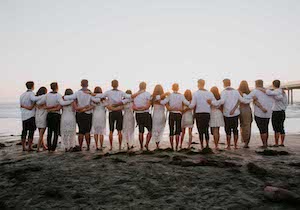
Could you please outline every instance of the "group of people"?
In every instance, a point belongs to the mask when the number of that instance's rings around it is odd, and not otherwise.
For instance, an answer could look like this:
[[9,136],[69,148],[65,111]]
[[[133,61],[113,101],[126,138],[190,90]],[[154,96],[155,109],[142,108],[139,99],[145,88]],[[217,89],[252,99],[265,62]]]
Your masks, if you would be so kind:
[[[66,89],[63,97],[58,91],[58,84],[54,82],[50,84],[51,91],[47,93],[47,88],[42,87],[34,94],[34,82],[30,81],[26,83],[27,91],[20,96],[20,103],[23,126],[21,138],[23,150],[33,151],[33,137],[37,127],[39,131],[39,137],[37,151],[42,147],[50,152],[56,150],[58,139],[60,135],[66,152],[72,151],[75,146],[76,132],[76,122],[79,128],[78,139],[80,151],[85,139],[88,151],[90,149],[91,133],[94,137],[97,151],[102,149],[106,130],[106,119],[108,110],[109,126],[109,134],[110,150],[113,150],[113,132],[117,129],[120,151],[122,147],[122,142],[124,137],[129,151],[133,146],[134,132],[136,123],[139,130],[139,141],[141,151],[144,147],[148,150],[151,139],[155,140],[158,149],[163,135],[168,115],[170,147],[174,150],[182,149],[186,131],[188,134],[188,149],[192,145],[192,131],[195,120],[198,131],[201,149],[209,147],[210,131],[213,136],[215,149],[219,149],[220,127],[225,127],[227,145],[226,149],[231,149],[231,138],[233,133],[234,149],[238,149],[239,120],[241,137],[244,144],[244,148],[248,148],[251,137],[251,126],[253,119],[253,114],[250,104],[253,103],[255,121],[259,129],[263,147],[268,147],[269,123],[271,119],[275,135],[275,146],[284,146],[285,135],[284,124],[287,105],[287,97],[285,93],[280,87],[280,80],[273,80],[273,89],[265,89],[262,79],[255,81],[255,89],[250,90],[247,81],[242,81],[238,89],[232,88],[230,79],[223,79],[224,90],[220,93],[218,87],[212,87],[210,91],[205,89],[205,83],[203,79],[198,80],[198,90],[192,94],[191,90],[186,90],[183,95],[179,91],[179,86],[176,82],[172,86],[172,93],[165,92],[161,85],[156,85],[152,94],[146,91],[146,82],[139,83],[139,91],[133,94],[131,90],[124,92],[118,89],[119,84],[116,79],[111,82],[112,89],[105,92],[97,86],[92,93],[88,88],[88,80],[83,79],[81,83],[81,89],[74,93],[71,89]],[[47,128],[47,145],[43,138]],[[145,127],[147,131],[145,145],[144,140]],[[28,139],[28,149],[26,149],[26,139]]]

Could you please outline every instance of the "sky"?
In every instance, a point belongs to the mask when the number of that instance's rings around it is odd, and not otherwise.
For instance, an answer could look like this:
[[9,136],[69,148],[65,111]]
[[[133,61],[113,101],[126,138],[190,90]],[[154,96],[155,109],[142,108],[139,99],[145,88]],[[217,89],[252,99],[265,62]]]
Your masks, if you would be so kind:
[[256,79],[263,79],[267,85],[274,79],[285,81],[300,80],[300,0],[190,0],[84,0],[0,0],[0,101],[15,101],[26,89],[24,83],[29,80],[35,81],[36,89],[42,86],[49,87],[50,82],[57,81],[60,87],[60,92],[64,93],[64,88],[80,89],[80,79],[89,79],[91,89],[100,85],[104,91],[109,89],[111,79],[118,79],[122,90],[137,90],[139,82],[146,81],[150,92],[156,84],[162,84],[165,90],[170,90],[172,82],[179,83],[181,93],[186,89],[197,90],[197,80],[201,78],[207,80],[207,89],[215,85],[222,88],[222,79],[232,78],[233,87],[237,87],[241,80],[247,80],[252,87]]

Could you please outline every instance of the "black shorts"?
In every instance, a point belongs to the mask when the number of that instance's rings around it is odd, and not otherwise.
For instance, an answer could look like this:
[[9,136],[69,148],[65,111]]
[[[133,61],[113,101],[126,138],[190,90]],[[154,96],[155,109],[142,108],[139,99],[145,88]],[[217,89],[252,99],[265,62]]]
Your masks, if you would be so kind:
[[[169,128],[170,132],[169,136],[180,135],[180,134],[182,130],[181,125],[182,118],[182,114],[180,113],[174,113],[170,112],[169,117]],[[174,131],[175,129],[175,133]]]
[[91,130],[92,124],[92,113],[90,114],[84,113],[84,112],[82,113],[76,113],[76,119],[79,129],[79,134],[89,134]]
[[28,131],[29,132],[28,139],[33,139],[34,133],[36,129],[35,117],[32,117],[26,120],[22,121],[22,132],[21,139],[26,139],[27,135]]
[[231,135],[231,133],[232,131],[234,135],[238,135],[238,122],[239,116],[234,116],[236,117],[224,117],[225,127],[225,131],[226,135]]
[[260,132],[260,134],[265,134],[269,132],[269,130],[268,130],[270,118],[262,118],[255,116],[255,121]]
[[210,117],[210,113],[195,113],[194,118],[195,116],[196,122],[196,123],[198,131],[199,134],[203,134],[208,133],[209,127]]
[[146,112],[142,113],[136,113],[136,120],[137,124],[139,127],[139,133],[144,133],[146,127],[148,131],[148,132],[152,132],[152,118],[150,113]]
[[283,110],[281,111],[273,111],[272,114],[272,123],[273,129],[275,133],[285,134],[284,123],[286,116],[285,111]]
[[121,110],[119,111],[113,111],[109,112],[109,127],[110,131],[112,131],[113,132],[115,128],[115,123],[116,125],[116,127],[117,131],[121,131],[123,127],[123,115]]

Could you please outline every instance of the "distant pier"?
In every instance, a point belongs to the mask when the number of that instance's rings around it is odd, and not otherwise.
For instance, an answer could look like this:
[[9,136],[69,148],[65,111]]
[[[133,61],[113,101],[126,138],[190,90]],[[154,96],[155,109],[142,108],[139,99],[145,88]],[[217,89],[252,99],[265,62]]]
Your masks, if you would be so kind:
[[280,86],[284,89],[288,91],[288,102],[289,104],[293,104],[294,103],[293,90],[296,89],[300,89],[300,81],[293,81],[291,82],[284,83]]

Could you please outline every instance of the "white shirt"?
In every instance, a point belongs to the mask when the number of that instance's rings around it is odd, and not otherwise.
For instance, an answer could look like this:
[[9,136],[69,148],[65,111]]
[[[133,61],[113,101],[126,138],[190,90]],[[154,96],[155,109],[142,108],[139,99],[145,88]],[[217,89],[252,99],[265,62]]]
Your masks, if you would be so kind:
[[[65,96],[64,97],[65,100],[76,100],[77,98],[78,107],[82,107],[81,108],[91,105],[92,101],[93,102],[97,103],[100,102],[100,98],[96,98],[91,96],[91,95],[84,92],[86,90],[82,89],[81,89],[74,94]],[[90,114],[94,111],[92,110],[88,110],[90,111],[86,111],[85,113]]]
[[[62,97],[63,96],[59,93],[51,92],[49,93],[47,93],[45,98],[46,102],[45,101],[46,105],[46,106],[50,107],[51,106],[56,106],[60,104],[59,101]],[[60,110],[56,110],[58,111],[51,111],[55,113],[60,113]]]
[[242,97],[238,91],[230,87],[227,87],[222,91],[221,95],[221,99],[217,101],[212,101],[212,105],[217,106],[224,104],[223,105],[223,115],[226,117],[234,117],[239,115],[240,113],[240,112],[239,108],[236,109],[233,115],[230,115],[230,113],[237,103],[239,101],[243,103],[248,104],[252,101],[251,100],[245,99]]
[[[20,96],[20,107],[21,105],[26,106],[32,106],[34,103],[35,102],[42,98],[44,96],[35,96],[34,92],[32,90],[28,90]],[[22,121],[28,120],[29,119],[35,116],[35,108],[31,109],[33,110],[28,110],[24,108],[21,108],[21,115]]]
[[207,100],[211,100],[212,101],[216,100],[213,94],[210,92],[206,90],[197,90],[193,95],[191,103],[189,107],[191,109],[193,109],[196,105],[195,113],[210,113],[211,111],[211,105],[207,103]]
[[272,111],[279,111],[286,110],[287,106],[288,106],[288,102],[286,94],[283,92],[281,88],[277,88],[279,89],[272,90],[268,90],[267,89],[266,94],[273,97],[274,101],[272,109]]
[[[134,99],[134,103],[137,108],[142,107],[143,107],[147,106],[149,102],[151,99],[151,95],[150,93],[145,91],[146,92],[144,92],[140,94],[136,97]],[[136,113],[140,113],[149,112],[149,109],[142,111],[135,111]]]
[[250,94],[243,96],[247,99],[253,99],[253,97],[256,97],[258,102],[268,111],[265,113],[257,106],[254,103],[254,115],[261,118],[271,118],[272,113],[272,109],[273,101],[272,97],[269,96],[263,92],[258,89],[253,89]]
[[[182,110],[183,106],[183,103],[187,106],[191,105],[190,104],[190,102],[186,100],[186,99],[183,94],[173,92],[166,98],[160,102],[162,105],[166,105],[168,102],[171,109],[177,109]],[[181,111],[171,111],[169,112],[176,113],[181,113]]]

